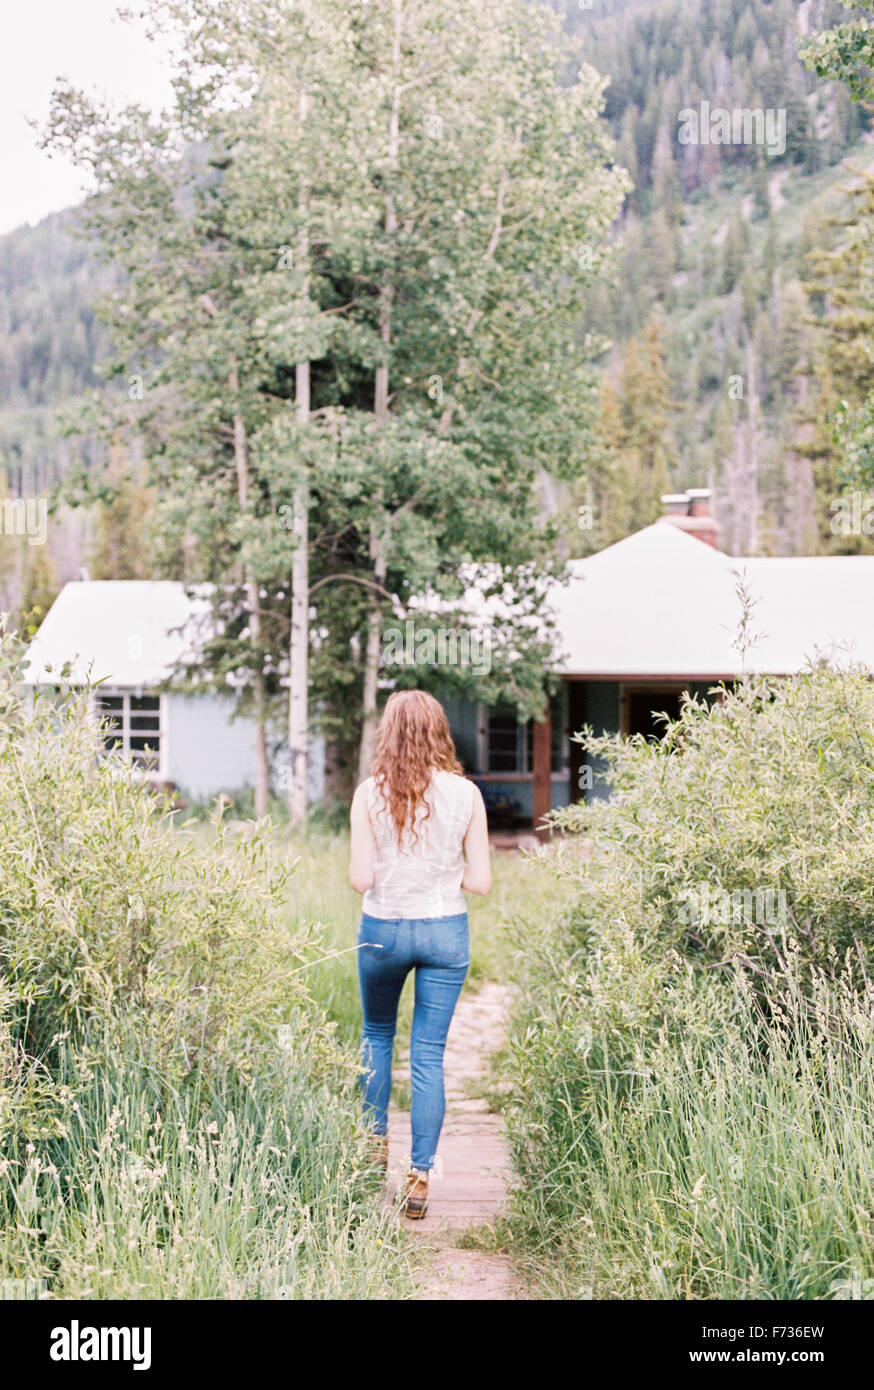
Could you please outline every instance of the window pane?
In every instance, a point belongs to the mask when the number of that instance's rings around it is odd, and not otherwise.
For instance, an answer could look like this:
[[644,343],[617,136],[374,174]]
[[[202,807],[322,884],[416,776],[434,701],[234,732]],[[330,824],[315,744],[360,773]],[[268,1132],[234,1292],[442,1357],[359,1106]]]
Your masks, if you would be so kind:
[[502,772],[519,772],[519,752],[518,721],[515,711],[506,707],[498,707],[489,711],[488,722],[487,764],[489,771]]
[[160,725],[158,716],[150,714],[132,714],[130,718],[130,727],[132,732],[136,731],[151,732],[158,733]]
[[147,770],[157,770],[159,763],[159,756],[154,740],[131,738],[130,760],[134,765]]
[[108,752],[120,752],[123,748],[122,727],[123,705],[123,697],[103,694],[98,694],[94,697],[97,716],[104,728],[103,733],[103,747]]
[[108,710],[120,712],[123,708],[123,696],[97,695],[95,699],[98,708]]
[[145,696],[96,694],[95,701],[98,716],[107,728],[103,737],[104,750],[108,753],[127,757],[136,766],[146,770],[156,769],[159,764],[160,722],[160,697],[152,695]]
[[140,697],[130,696],[130,705],[131,713],[149,711],[157,713],[160,708],[160,698],[157,696],[144,696]]

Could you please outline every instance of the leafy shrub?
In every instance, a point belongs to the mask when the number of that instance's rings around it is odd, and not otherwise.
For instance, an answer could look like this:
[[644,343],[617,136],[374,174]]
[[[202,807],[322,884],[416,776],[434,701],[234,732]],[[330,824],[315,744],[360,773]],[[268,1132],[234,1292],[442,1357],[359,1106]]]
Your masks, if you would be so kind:
[[565,1297],[775,1299],[871,1297],[874,1290],[874,992],[861,997],[832,981],[817,980],[811,1009],[790,982],[766,1020],[740,974],[728,989],[711,981],[674,989],[670,1002],[689,1023],[709,1010],[716,1023],[686,1030],[670,1026],[636,1051],[615,1052],[603,1034],[590,1037],[574,1056],[573,1022],[565,1018],[557,1041],[553,1015],[515,1036],[511,1064],[517,1084],[508,1118],[514,1161],[525,1185],[517,1200],[516,1221],[533,1255],[545,1291]]
[[[558,1268],[586,1286],[650,1297],[822,1297],[836,1279],[870,1277],[874,1181],[870,1117],[874,1111],[874,1047],[868,1025],[873,958],[871,872],[874,861],[874,685],[862,674],[815,669],[793,680],[750,680],[709,707],[689,699],[661,743],[586,736],[589,747],[607,759],[614,791],[611,800],[554,814],[569,836],[554,852],[554,867],[575,889],[575,903],[556,921],[526,923],[517,940],[520,997],[509,1061],[513,1090],[508,1119],[514,1161],[524,1184],[517,1211],[528,1240],[543,1247],[542,1272],[557,1248],[569,1256]],[[699,1181],[719,1219],[701,1210],[691,1244],[692,1193]],[[730,910],[691,914],[704,901]]]
[[49,1141],[23,1147],[16,1158],[0,1159],[0,1279],[16,1279],[52,1298],[400,1298],[410,1291],[410,1277],[393,1214],[380,1206],[374,1174],[363,1162],[355,1099],[350,1091],[317,1080],[305,1064],[246,1082],[234,1073],[172,1089],[134,1038],[123,1046],[62,1051],[59,1068],[64,1129]]
[[177,828],[167,808],[127,768],[99,757],[100,735],[82,693],[22,696],[14,645],[3,637],[0,648],[0,1279],[43,1282],[48,1297],[404,1297],[411,1288],[397,1221],[382,1207],[360,1120],[357,1059],[342,1047],[307,983],[324,950],[320,930],[300,917],[287,918],[284,900],[290,866],[267,852],[264,825],[245,839],[226,834],[219,814],[209,839],[199,826]]
[[59,1131],[58,1113],[59,1100],[63,1095],[47,1068],[28,1054],[14,1034],[13,1025],[15,997],[6,982],[0,976],[0,1155],[13,1137],[21,1136],[26,1143]]
[[15,694],[8,669],[0,719],[0,933],[5,977],[21,1002],[20,1027],[30,1052],[46,1055],[55,1035],[70,1033],[75,1041],[91,1021],[129,1025],[132,1018],[152,1043],[167,1075],[176,1079],[203,1063],[251,1068],[258,1053],[275,1052],[278,1026],[292,1026],[304,1052],[337,1062],[328,1027],[312,1007],[304,977],[319,936],[311,924],[285,921],[282,909],[288,868],[267,854],[263,832],[243,839],[227,835],[218,817],[214,840],[173,827],[172,816],[126,766],[98,757],[99,732],[83,693],[67,692],[60,700],[41,693],[31,709]]
[[795,953],[802,975],[810,967],[851,969],[860,984],[869,976],[874,950],[871,929],[871,866],[874,861],[874,687],[864,672],[840,673],[820,668],[791,680],[751,679],[712,706],[686,698],[679,719],[668,726],[663,742],[588,737],[587,743],[608,761],[614,794],[609,802],[570,808],[553,817],[563,829],[592,837],[597,849],[590,866],[570,852],[567,863],[579,884],[578,933],[599,932],[605,919],[629,924],[639,940],[649,942],[661,956],[674,949],[698,968],[719,969],[726,961],[740,964],[759,982],[785,970],[787,951]]

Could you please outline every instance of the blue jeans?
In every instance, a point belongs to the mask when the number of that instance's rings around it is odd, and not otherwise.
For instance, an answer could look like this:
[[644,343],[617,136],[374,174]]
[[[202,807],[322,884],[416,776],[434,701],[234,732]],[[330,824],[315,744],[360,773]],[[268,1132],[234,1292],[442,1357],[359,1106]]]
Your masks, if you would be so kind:
[[365,1070],[361,1080],[365,1120],[376,1134],[387,1133],[393,1047],[399,999],[409,970],[415,968],[415,1001],[411,1036],[412,1130],[411,1166],[428,1171],[433,1165],[445,1111],[443,1076],[443,1056],[449,1025],[469,966],[469,934],[467,913],[442,918],[382,920],[363,915],[358,934],[358,970],[363,1013],[362,1060]]

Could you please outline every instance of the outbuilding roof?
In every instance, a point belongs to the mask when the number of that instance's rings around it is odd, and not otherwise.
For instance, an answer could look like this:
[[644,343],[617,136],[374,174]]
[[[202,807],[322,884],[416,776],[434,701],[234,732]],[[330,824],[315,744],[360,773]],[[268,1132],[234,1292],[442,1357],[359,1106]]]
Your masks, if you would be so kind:
[[167,680],[177,662],[191,658],[197,646],[197,634],[208,619],[209,605],[204,597],[190,597],[183,584],[171,581],[77,581],[66,584],[48,612],[28,650],[27,682],[34,685],[55,684],[60,669],[68,660],[72,667],[70,678],[73,683],[105,681],[109,685],[135,689],[158,686]]

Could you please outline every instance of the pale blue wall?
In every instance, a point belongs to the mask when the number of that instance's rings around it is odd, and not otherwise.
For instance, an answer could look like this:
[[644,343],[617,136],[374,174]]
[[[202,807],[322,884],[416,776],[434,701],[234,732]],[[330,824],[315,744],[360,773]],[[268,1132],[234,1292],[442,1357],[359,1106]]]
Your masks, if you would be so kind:
[[232,793],[253,784],[255,772],[254,727],[247,719],[232,720],[233,698],[212,694],[194,695],[171,693],[167,697],[168,777],[184,792],[200,800],[224,792]]
[[[234,703],[233,698],[212,694],[192,694],[170,693],[167,698],[168,776],[182,791],[200,800],[225,792],[232,794],[255,784],[255,752],[254,725],[247,718],[231,719]],[[322,739],[313,739],[310,744],[308,795],[310,801],[321,800],[324,792],[324,744]],[[283,794],[278,778],[281,766],[278,759],[272,769],[274,791]]]

